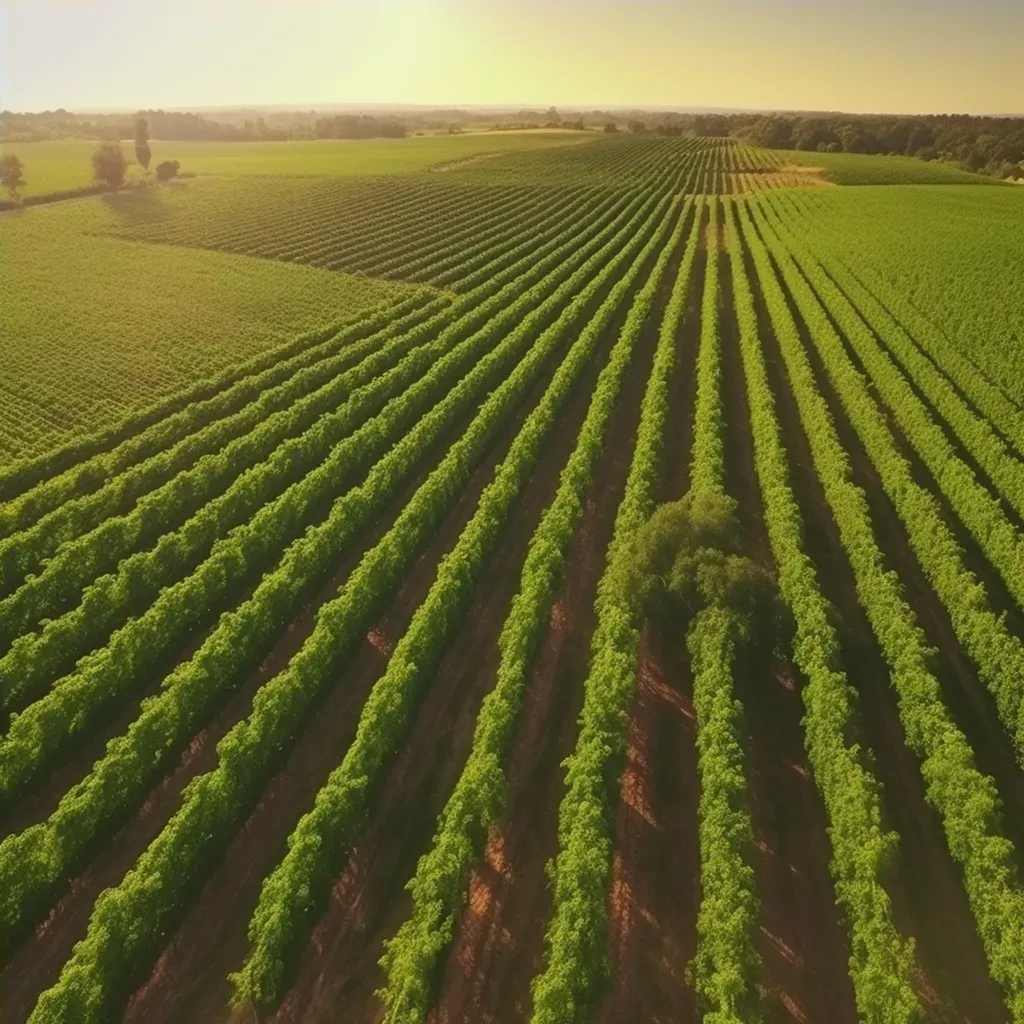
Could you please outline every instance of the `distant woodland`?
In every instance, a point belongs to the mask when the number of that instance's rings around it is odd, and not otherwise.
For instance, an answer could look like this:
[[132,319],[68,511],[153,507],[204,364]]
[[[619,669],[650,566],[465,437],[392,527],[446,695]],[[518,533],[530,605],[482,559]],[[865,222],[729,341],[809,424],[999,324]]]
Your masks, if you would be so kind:
[[38,113],[0,112],[0,138],[10,142],[66,138],[118,139],[131,137],[133,123],[141,116],[148,121],[151,137],[166,140],[244,141],[331,138],[398,138],[427,131],[457,132],[480,128],[501,129],[550,128],[671,135],[732,136],[773,149],[899,155],[954,163],[963,169],[1002,178],[1024,177],[1024,117],[981,117],[959,114],[910,116],[854,115],[839,113],[684,113],[623,110],[562,111],[549,109],[502,111],[475,109],[398,109],[382,112],[251,109],[198,112],[143,110],[135,113],[77,114],[63,109]]

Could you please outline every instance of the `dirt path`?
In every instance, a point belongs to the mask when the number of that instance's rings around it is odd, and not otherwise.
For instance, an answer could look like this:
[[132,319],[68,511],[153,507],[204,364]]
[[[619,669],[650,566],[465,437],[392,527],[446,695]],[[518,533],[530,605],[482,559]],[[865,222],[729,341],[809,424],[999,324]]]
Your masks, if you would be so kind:
[[[609,917],[611,972],[611,987],[597,1008],[597,1024],[696,1021],[695,996],[686,979],[686,968],[695,953],[699,863],[696,822],[698,792],[693,708],[689,672],[677,644],[670,642],[658,624],[648,624],[642,638],[637,673],[637,691],[630,717],[626,756],[614,826],[613,873]],[[702,246],[695,260],[686,309],[677,340],[677,358],[666,425],[666,451],[660,501],[678,498],[688,486],[693,413],[696,384],[695,364],[700,332],[700,312],[706,252]]]
[[[929,582],[910,547],[907,532],[881,487],[876,473],[872,479],[878,490],[869,492],[873,518],[878,525],[879,544],[907,587],[908,596],[932,643],[940,651],[938,674],[947,704],[974,749],[979,769],[995,780],[1003,803],[1006,830],[1018,853],[1018,864],[1023,866],[1020,851],[1024,851],[1024,774],[1020,771],[1012,741],[998,717],[995,702],[974,665],[959,645],[949,614]],[[943,519],[957,540],[965,566],[984,586],[991,609],[1004,617],[1009,632],[1024,639],[1024,617],[1000,576],[938,488],[931,473],[910,445],[891,412],[879,401],[880,408],[899,449],[910,465],[915,482],[934,496]],[[956,440],[953,447],[983,484],[987,476]],[[847,351],[854,365],[864,374],[864,366],[847,344]],[[1017,516],[1010,514],[1010,521],[1017,525]],[[840,327],[833,321],[833,326],[842,337]],[[933,415],[941,425],[941,418],[932,410]]]
[[530,409],[536,404],[555,369],[553,361],[503,430],[425,552],[417,560],[388,609],[379,616],[359,650],[343,666],[325,704],[298,741],[281,772],[269,784],[262,799],[193,904],[148,980],[133,996],[125,1021],[226,1020],[230,987],[226,975],[240,965],[248,949],[246,930],[263,880],[283,856],[285,840],[351,742],[360,711],[371,688],[383,672],[393,643],[400,637],[433,582],[440,557],[452,547]]
[[697,1021],[695,996],[685,972],[696,951],[696,918],[699,901],[699,851],[697,843],[698,783],[695,742],[695,727],[689,671],[677,644],[670,643],[659,626],[651,624],[644,632],[637,675],[637,693],[631,716],[627,752],[616,816],[613,882],[611,898],[611,988],[596,1013],[597,1024],[656,1021],[689,1024]]
[[[844,666],[852,686],[858,692],[863,739],[873,755],[873,770],[883,786],[883,825],[898,832],[901,852],[885,885],[893,901],[895,923],[901,932],[914,938],[917,948],[917,986],[935,1021],[1003,1022],[1006,1014],[991,981],[956,865],[949,854],[939,817],[925,801],[918,759],[906,746],[888,670],[866,617],[857,600],[855,580],[815,469],[778,347],[759,293],[755,292],[768,371],[790,457],[793,486],[804,518],[806,547],[817,568],[821,588],[840,613]],[[881,499],[877,477],[828,387],[821,390],[829,402],[843,441],[853,462],[855,479],[872,498],[876,529]],[[815,350],[797,316],[808,353]]]
[[478,712],[485,693],[493,686],[499,655],[497,640],[519,582],[526,549],[543,512],[553,498],[562,468],[571,452],[616,331],[610,331],[571,398],[542,461],[519,500],[514,519],[437,673],[400,757],[391,772],[362,839],[336,885],[330,907],[317,926],[302,959],[294,985],[273,1020],[279,1022],[334,1020],[338,1006],[345,1006],[346,1020],[369,1021],[379,1018],[383,1008],[373,992],[385,981],[378,964],[384,941],[395,933],[411,909],[404,885],[415,872],[418,858],[429,846],[439,816],[468,756]]
[[504,823],[492,831],[483,860],[472,873],[468,903],[440,981],[437,1004],[430,1016],[432,1024],[522,1021],[528,1018],[531,1006],[529,984],[542,966],[543,935],[552,909],[545,864],[557,854],[557,816],[564,789],[561,761],[574,750],[594,620],[594,600],[616,512],[631,460],[642,397],[652,362],[657,332],[667,292],[663,290],[641,339],[625,381],[584,517],[569,550],[563,590],[553,609],[547,633],[528,685],[522,717],[508,762],[508,801]]
[[[139,810],[97,852],[95,859],[71,881],[68,891],[37,930],[5,964],[0,983],[4,996],[4,1010],[14,1021],[26,1018],[41,991],[54,983],[75,942],[83,937],[96,898],[103,889],[117,884],[177,809],[182,789],[194,777],[215,767],[215,746],[229,729],[248,714],[255,691],[286,664],[311,631],[317,608],[334,594],[366,550],[380,538],[443,454],[443,449],[434,451],[371,527],[355,538],[348,555],[299,616],[284,631],[257,671],[250,675],[208,725],[195,736],[182,756],[170,766],[167,775],[150,791]],[[76,760],[77,771],[84,776],[93,762],[85,762],[86,750]],[[199,644],[193,640],[189,651]]]

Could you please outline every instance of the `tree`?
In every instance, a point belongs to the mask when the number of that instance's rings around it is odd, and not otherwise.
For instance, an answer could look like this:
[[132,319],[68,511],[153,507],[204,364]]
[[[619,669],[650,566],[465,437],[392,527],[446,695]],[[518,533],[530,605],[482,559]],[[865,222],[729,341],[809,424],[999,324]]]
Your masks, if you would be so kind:
[[120,188],[124,184],[127,166],[127,162],[122,151],[119,143],[107,142],[101,144],[92,156],[93,175],[96,183],[114,189]]
[[180,162],[176,160],[159,163],[155,169],[155,173],[158,181],[165,181],[177,176],[180,166]]
[[139,117],[134,124],[134,144],[136,159],[143,169],[148,171],[151,158],[151,151],[149,145],[149,131],[146,119]]
[[619,132],[618,126],[614,122],[610,122],[605,124],[603,131],[607,134],[614,134]]
[[8,154],[3,157],[0,173],[0,182],[12,200],[17,200],[20,190],[25,187],[26,183],[23,173],[24,169],[22,161],[16,154]]
[[639,134],[645,132],[646,126],[644,122],[637,120],[631,120],[628,124],[629,131],[634,134]]

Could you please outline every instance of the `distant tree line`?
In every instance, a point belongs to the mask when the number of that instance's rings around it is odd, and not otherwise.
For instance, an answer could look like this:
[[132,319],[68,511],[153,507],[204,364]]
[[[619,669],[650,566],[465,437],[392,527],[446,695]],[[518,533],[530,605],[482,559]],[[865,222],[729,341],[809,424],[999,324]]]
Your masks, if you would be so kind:
[[896,116],[800,113],[771,114],[755,113],[731,114],[648,114],[645,119],[642,111],[618,115],[604,126],[607,133],[624,130],[634,133],[669,135],[685,134],[700,137],[733,136],[767,148],[804,151],[897,155],[952,162],[969,171],[1002,178],[1024,178],[1024,117],[982,117],[967,115]]
[[350,139],[373,138],[404,138],[407,134],[407,127],[402,121],[388,117],[380,118],[364,114],[340,114],[316,119],[314,126],[315,137],[320,138]]
[[968,170],[1000,177],[1024,177],[1024,117],[978,117],[967,115],[903,116],[805,112],[763,113],[683,112],[632,110],[559,110],[554,107],[513,110],[396,108],[387,110],[330,112],[310,110],[228,109],[204,113],[156,110],[140,111],[129,117],[123,114],[76,114],[63,109],[38,113],[0,112],[0,139],[11,141],[76,137],[109,141],[132,138],[139,117],[148,121],[150,136],[157,139],[223,141],[396,137],[427,131],[457,132],[475,127],[505,130],[546,127],[567,130],[598,129],[610,133],[711,136],[732,136],[775,149],[902,155],[953,162]]
[[315,112],[286,112],[227,120],[217,120],[192,112],[153,110],[140,110],[130,117],[123,114],[100,114],[80,115],[62,109],[28,114],[0,111],[0,137],[7,142],[75,138],[115,141],[134,137],[134,128],[141,119],[148,123],[149,137],[170,141],[286,141],[294,139],[337,138],[403,137],[409,133],[406,124],[398,118],[356,114],[316,117]]
[[740,135],[754,143],[771,148],[809,151],[905,155],[927,160],[943,160],[957,163],[963,169],[1002,178],[1024,177],[1024,118],[977,117],[965,115],[943,115],[908,117],[832,115],[735,115],[726,119],[729,134]]

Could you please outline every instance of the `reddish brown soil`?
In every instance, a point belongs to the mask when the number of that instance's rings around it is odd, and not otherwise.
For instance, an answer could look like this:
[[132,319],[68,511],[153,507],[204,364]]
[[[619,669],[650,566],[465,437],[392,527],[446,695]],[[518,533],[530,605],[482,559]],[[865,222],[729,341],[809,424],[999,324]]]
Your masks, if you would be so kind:
[[588,663],[589,641],[594,622],[594,600],[615,515],[631,459],[642,397],[651,363],[666,290],[660,296],[629,371],[586,513],[568,553],[563,593],[553,609],[550,625],[527,688],[522,718],[508,763],[508,800],[504,822],[493,830],[482,863],[473,871],[467,905],[441,979],[437,1004],[429,1017],[433,1024],[521,1021],[528,1018],[531,1004],[528,984],[542,967],[543,935],[552,908],[545,864],[557,854],[557,816],[564,789],[561,762],[574,749]]
[[[874,519],[882,525],[878,532],[880,546],[903,580],[913,607],[941,656],[937,671],[947,703],[975,751],[978,767],[995,780],[1004,806],[1006,831],[1018,852],[1024,849],[1024,775],[1020,771],[1012,740],[1000,721],[993,697],[978,676],[976,667],[960,647],[949,614],[925,576],[909,544],[907,532],[888,499],[879,491],[877,502],[869,490]],[[991,609],[1004,617],[1009,631],[1024,639],[1024,616],[997,572],[936,485],[933,476],[910,445],[891,412],[878,403],[900,451],[911,466],[915,482],[934,496],[942,517],[960,545],[965,566],[984,586]],[[982,483],[986,475],[955,439],[954,447]],[[852,362],[863,374],[864,366],[847,345]],[[839,326],[833,322],[834,329],[842,336]]]
[[698,783],[695,742],[695,726],[688,669],[677,644],[668,642],[661,628],[652,624],[644,632],[637,675],[637,692],[631,716],[626,759],[616,817],[610,924],[612,984],[595,1017],[598,1024],[625,1022],[697,1022],[696,999],[685,973],[696,951],[696,919],[699,900],[699,851],[697,843]]
[[[264,879],[279,861],[288,835],[350,743],[365,699],[386,666],[386,652],[401,635],[434,580],[437,565],[475,509],[479,495],[550,377],[547,373],[504,430],[490,457],[479,467],[456,507],[403,583],[391,607],[377,619],[370,637],[342,670],[327,701],[289,756],[283,771],[270,782],[261,801],[196,900],[148,980],[133,996],[125,1021],[225,1020],[231,990],[226,975],[240,965],[248,949],[246,931]],[[432,787],[446,785],[403,754],[396,781],[386,786],[392,816],[379,826],[382,852],[395,845],[395,858],[363,858],[357,850],[354,879],[341,878],[336,886],[327,925],[318,926],[309,952],[314,975],[318,973],[320,949],[331,955],[329,929],[333,909],[351,899],[356,903],[365,884],[400,890],[415,864],[419,848],[402,846],[400,838],[406,829],[419,836],[429,836],[437,813],[428,803]],[[435,769],[447,771],[449,788],[460,761],[453,748],[468,746],[476,704],[470,700],[453,727],[446,717],[444,703],[430,695],[427,718],[416,728],[421,750]],[[477,679],[476,647],[447,661],[439,676],[452,700]],[[552,449],[530,482],[522,507],[532,509],[552,489],[566,452]],[[504,614],[501,594],[479,601],[472,611],[482,644],[495,638]],[[511,537],[506,538],[510,560],[524,544],[518,518]],[[358,913],[353,933],[358,937],[373,925]],[[333,1017],[332,1007],[309,1006],[310,1013]],[[372,967],[380,951],[371,948],[362,965]],[[368,902],[374,919],[379,906],[371,890]],[[369,997],[377,979],[371,975],[365,994]],[[515,576],[509,566],[496,579]],[[444,677],[444,667],[452,669],[452,678]],[[526,538],[532,528],[526,513]]]
[[418,857],[428,848],[440,813],[468,756],[480,703],[494,681],[499,655],[497,639],[518,585],[527,545],[557,486],[560,473],[574,445],[604,358],[595,358],[571,400],[541,464],[520,499],[514,523],[479,586],[469,614],[459,627],[369,821],[362,839],[336,883],[329,909],[318,923],[300,963],[295,983],[272,1020],[284,1022],[332,1019],[342,1005],[349,1020],[370,1021],[379,1018],[383,1008],[373,992],[385,981],[377,963],[385,940],[396,932],[411,908],[404,885],[415,872]]
[[[121,828],[82,873],[72,880],[68,891],[33,935],[9,958],[0,977],[6,1012],[15,1020],[26,1018],[41,991],[53,984],[74,943],[83,937],[96,896],[105,888],[116,885],[177,809],[182,788],[194,777],[215,767],[215,745],[232,726],[248,714],[255,691],[286,664],[311,631],[317,608],[334,594],[365,551],[386,531],[423,478],[442,456],[438,451],[406,486],[373,526],[354,541],[349,554],[300,616],[284,631],[257,671],[251,675],[205,729],[198,733],[164,779],[151,790],[136,816]],[[65,770],[84,777],[98,754],[91,743]],[[50,785],[36,799],[53,799]],[[200,641],[192,641],[188,650],[194,649]]]
[[[1006,1016],[989,974],[957,868],[949,853],[938,814],[926,803],[918,759],[904,742],[895,693],[889,683],[888,670],[856,594],[855,579],[819,481],[782,360],[765,311],[758,296],[760,331],[790,459],[793,486],[804,518],[806,549],[817,567],[820,584],[841,615],[844,663],[850,682],[860,697],[862,735],[873,755],[872,766],[883,788],[883,822],[900,836],[900,853],[887,884],[898,929],[916,941],[918,987],[933,1020],[1002,1022]],[[885,506],[876,475],[829,388],[822,387],[853,463],[855,480],[867,491],[878,533],[892,528],[894,516]],[[805,346],[813,356],[813,347],[801,323]]]
[[[765,966],[773,1017],[780,1021],[828,1021],[842,1024],[858,1020],[848,969],[849,950],[829,870],[831,850],[824,807],[807,763],[802,725],[803,703],[799,692],[803,684],[787,661],[767,665],[763,654],[748,670],[737,673],[737,694],[743,700],[748,733],[746,766],[755,839],[755,873],[762,906],[759,949]],[[737,500],[749,554],[769,572],[775,571],[763,517],[760,489],[754,463],[753,440],[732,295],[731,260],[723,255],[721,262],[720,314],[726,431],[727,489]]]
[[[598,1024],[632,1021],[685,1022],[696,1020],[695,995],[686,980],[686,966],[695,954],[699,864],[696,809],[698,795],[693,711],[688,670],[679,644],[670,641],[656,624],[650,624],[643,634],[637,672],[637,690],[630,718],[627,747],[614,826],[613,869],[609,916],[609,937],[612,974],[610,988],[597,1008]],[[677,339],[678,349],[666,429],[667,442],[661,500],[677,499],[687,487],[696,383],[695,363],[700,331],[700,306],[706,256],[704,247],[697,253],[685,315]]]

